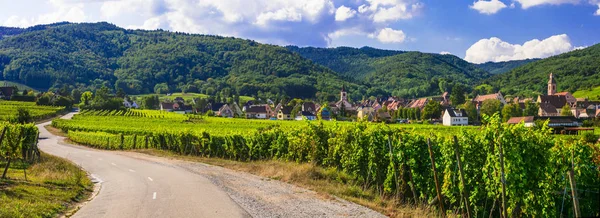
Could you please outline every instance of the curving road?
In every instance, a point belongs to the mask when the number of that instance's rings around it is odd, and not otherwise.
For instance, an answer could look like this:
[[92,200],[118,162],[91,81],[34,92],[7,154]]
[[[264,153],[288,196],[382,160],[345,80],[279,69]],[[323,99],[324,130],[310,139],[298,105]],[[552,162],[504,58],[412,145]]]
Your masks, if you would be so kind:
[[[39,149],[50,154],[68,159],[79,165],[92,175],[94,179],[101,183],[101,188],[98,195],[78,211],[73,217],[215,217],[249,217],[248,213],[231,199],[229,195],[213,184],[207,178],[179,167],[159,162],[129,157],[112,152],[100,151],[80,146],[68,145],[58,142],[63,139],[50,133],[43,127],[51,122],[47,122],[37,125],[40,131]],[[73,114],[69,114],[63,118],[70,118]]]

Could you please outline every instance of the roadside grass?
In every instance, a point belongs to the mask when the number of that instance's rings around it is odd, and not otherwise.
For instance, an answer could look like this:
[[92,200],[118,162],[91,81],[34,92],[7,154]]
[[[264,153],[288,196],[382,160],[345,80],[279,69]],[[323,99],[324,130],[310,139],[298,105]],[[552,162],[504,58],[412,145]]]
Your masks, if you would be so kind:
[[438,216],[434,208],[429,208],[421,205],[415,206],[409,203],[403,203],[394,198],[380,195],[377,191],[363,188],[353,182],[350,176],[333,168],[326,168],[320,167],[307,163],[286,162],[277,160],[242,162],[216,158],[211,158],[192,156],[179,155],[172,152],[152,149],[133,150],[133,151],[156,156],[209,164],[243,172],[249,173],[267,178],[293,184],[316,192],[326,199],[334,199],[334,196],[359,204],[391,217],[433,217]]
[[[39,162],[31,165],[17,161],[11,164],[7,174],[8,179],[0,180],[0,217],[55,217],[74,207],[77,203],[87,199],[92,191],[92,183],[84,171],[72,163],[64,159],[43,153],[42,154]],[[3,171],[6,163],[0,160],[0,166]],[[26,179],[24,169],[26,169]]]

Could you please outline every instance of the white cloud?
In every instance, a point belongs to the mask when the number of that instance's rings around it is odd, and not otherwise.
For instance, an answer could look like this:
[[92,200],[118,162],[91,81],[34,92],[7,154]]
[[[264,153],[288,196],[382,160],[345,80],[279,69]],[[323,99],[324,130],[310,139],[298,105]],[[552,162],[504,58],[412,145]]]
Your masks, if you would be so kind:
[[354,10],[350,8],[343,5],[336,10],[335,16],[335,20],[338,21],[344,21],[351,18],[355,16],[357,12]]
[[419,3],[414,4],[410,5],[403,3],[399,3],[391,7],[384,7],[377,9],[372,18],[374,22],[380,22],[378,23],[385,22],[396,21],[402,19],[410,19],[417,15],[423,7],[423,4]]
[[537,6],[547,4],[551,5],[570,4],[576,4],[580,2],[580,0],[515,0],[515,1],[520,3],[522,8],[525,9],[535,6]]
[[154,17],[149,19],[148,19],[140,26],[131,25],[126,28],[131,29],[137,29],[150,30],[154,30],[158,29],[161,24],[161,18],[159,17]]
[[598,6],[598,10],[593,14],[596,16],[600,16],[600,2],[596,5]]
[[472,45],[466,52],[465,60],[474,63],[482,63],[490,61],[498,62],[501,61],[518,60],[532,58],[544,58],[573,50],[574,48],[571,44],[569,37],[565,34],[555,35],[542,40],[534,39],[526,42],[522,45],[516,44],[511,44],[496,37],[494,37],[487,39],[482,39]]
[[373,38],[377,38],[380,42],[385,43],[401,43],[405,41],[406,37],[405,33],[401,30],[396,30],[389,28],[385,28],[381,30],[378,33],[369,35],[369,37]]
[[480,13],[490,15],[490,14],[494,14],[501,10],[502,9],[507,7],[504,3],[498,0],[492,0],[488,1],[482,0],[481,0],[474,2],[473,5],[469,6],[471,8],[478,11]]
[[87,20],[87,16],[84,11],[84,4],[80,3],[73,2],[65,0],[50,0],[46,3],[50,5],[51,11],[41,14],[36,17],[27,18],[23,18],[16,15],[11,16],[5,21],[3,25],[8,26],[22,27],[26,27],[35,25],[40,24],[46,24],[60,22],[64,21],[77,22],[82,22]]
[[443,51],[439,53],[442,55],[451,55],[453,54],[447,51]]

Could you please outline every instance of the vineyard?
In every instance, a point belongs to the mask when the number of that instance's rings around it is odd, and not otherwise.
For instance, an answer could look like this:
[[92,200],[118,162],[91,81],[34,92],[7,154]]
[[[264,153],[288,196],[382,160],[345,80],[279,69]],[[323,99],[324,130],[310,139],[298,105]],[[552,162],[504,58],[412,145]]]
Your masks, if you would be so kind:
[[270,121],[216,118],[180,115],[155,111],[132,110],[123,112],[97,111],[85,111],[70,120],[54,120],[53,126],[62,129],[72,141],[102,149],[128,149],[149,148],[172,151],[181,154],[223,158],[241,161],[266,160],[275,159],[284,161],[307,162],[320,166],[338,169],[352,176],[352,182],[361,186],[408,203],[435,205],[447,214],[462,214],[470,217],[532,216],[541,217],[576,216],[600,216],[600,203],[599,146],[582,141],[553,138],[550,128],[527,128],[522,125],[503,125],[498,116],[486,118],[487,125],[477,128],[452,128],[429,125],[417,126],[406,126],[365,123]]
[[3,122],[0,122],[0,161],[6,162],[4,170],[2,174],[2,178],[5,178],[7,169],[8,169],[12,160],[17,160],[33,162],[39,158],[40,154],[37,148],[38,130],[36,126],[32,124],[11,124]]
[[29,110],[33,119],[38,120],[48,118],[55,116],[66,108],[62,107],[44,106],[39,106],[35,104],[35,102],[6,101],[0,100],[0,121],[7,121],[14,117],[17,113],[17,108],[24,108]]

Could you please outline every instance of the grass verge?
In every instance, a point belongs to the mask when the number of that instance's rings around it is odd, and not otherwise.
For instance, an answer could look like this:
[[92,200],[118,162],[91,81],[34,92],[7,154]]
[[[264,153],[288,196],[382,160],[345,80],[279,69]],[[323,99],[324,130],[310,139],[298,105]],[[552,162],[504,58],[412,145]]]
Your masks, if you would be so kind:
[[404,204],[393,198],[382,196],[375,191],[371,190],[366,190],[352,182],[351,177],[344,173],[332,168],[325,168],[306,163],[285,162],[276,160],[245,162],[241,162],[223,159],[179,155],[172,152],[152,149],[146,149],[142,150],[134,150],[137,152],[156,156],[209,164],[256,175],[293,184],[314,191],[330,199],[333,195],[364,206],[391,217],[435,217],[436,213],[433,209],[422,206],[415,206],[408,204]]
[[[72,163],[64,159],[43,153],[38,163],[30,165],[26,163],[16,162],[11,163],[10,167],[7,174],[8,179],[0,180],[0,217],[55,217],[74,207],[77,203],[88,199],[93,187],[92,183],[84,171]],[[0,168],[4,169],[6,162],[0,161]]]

